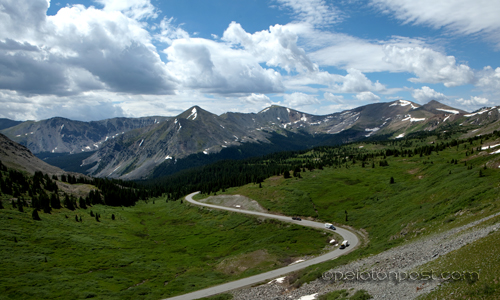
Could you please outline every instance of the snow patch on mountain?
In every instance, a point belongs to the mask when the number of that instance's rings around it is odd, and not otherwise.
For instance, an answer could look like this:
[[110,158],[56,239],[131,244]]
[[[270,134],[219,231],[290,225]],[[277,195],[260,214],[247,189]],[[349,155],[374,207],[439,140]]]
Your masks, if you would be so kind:
[[500,144],[497,144],[493,145],[481,147],[481,150],[484,150],[494,148],[500,146]]
[[440,108],[435,109],[437,110],[450,113],[455,114],[459,114],[459,111],[455,110],[446,109]]
[[411,101],[403,100],[401,99],[396,101],[390,105],[388,106],[398,106],[396,105],[402,106],[406,106],[411,105],[412,109],[415,109],[419,107],[414,106],[412,102]]
[[489,111],[491,109],[487,108],[475,113],[463,115],[466,117],[470,117],[480,114],[482,114]]
[[409,120],[411,122],[418,122],[427,120],[424,118],[414,118],[410,115],[406,115],[404,119],[401,120],[403,121],[407,121]]
[[193,116],[194,116],[192,120],[195,120],[197,116],[197,112],[196,108],[193,108],[191,112],[191,114],[186,118],[188,119]]

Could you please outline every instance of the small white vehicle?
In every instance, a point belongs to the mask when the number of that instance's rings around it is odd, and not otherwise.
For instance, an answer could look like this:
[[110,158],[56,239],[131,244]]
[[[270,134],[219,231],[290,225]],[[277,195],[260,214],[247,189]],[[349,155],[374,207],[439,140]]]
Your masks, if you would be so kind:
[[326,223],[324,224],[325,228],[329,229],[336,230],[336,229],[333,224],[329,223]]
[[341,249],[343,249],[349,246],[349,244],[348,240],[345,240],[341,243],[340,248]]

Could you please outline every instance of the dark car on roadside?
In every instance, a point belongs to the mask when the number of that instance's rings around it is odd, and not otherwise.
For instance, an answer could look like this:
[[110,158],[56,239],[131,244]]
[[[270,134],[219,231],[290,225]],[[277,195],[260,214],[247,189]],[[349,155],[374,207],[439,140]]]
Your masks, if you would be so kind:
[[293,220],[299,221],[303,220],[299,217],[292,217]]

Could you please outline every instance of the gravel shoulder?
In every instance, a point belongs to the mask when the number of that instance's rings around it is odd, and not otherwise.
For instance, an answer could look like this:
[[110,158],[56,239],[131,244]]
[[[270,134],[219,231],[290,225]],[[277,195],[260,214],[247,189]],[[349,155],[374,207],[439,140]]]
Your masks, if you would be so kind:
[[215,196],[210,196],[204,199],[197,201],[199,202],[228,207],[237,208],[244,210],[263,212],[267,212],[267,210],[262,207],[257,201],[241,195],[219,195]]
[[499,223],[487,226],[477,226],[484,222],[500,215],[497,213],[474,222],[440,233],[425,237],[413,242],[393,248],[377,255],[355,261],[326,272],[323,277],[294,290],[283,281],[283,283],[275,282],[260,286],[233,291],[234,300],[267,299],[279,300],[302,299],[314,299],[313,294],[324,294],[336,290],[346,289],[365,290],[376,299],[390,299],[399,300],[414,299],[419,296],[431,292],[446,282],[436,274],[435,279],[425,280],[413,280],[407,277],[421,266],[438,258],[486,236],[491,232],[499,229]]

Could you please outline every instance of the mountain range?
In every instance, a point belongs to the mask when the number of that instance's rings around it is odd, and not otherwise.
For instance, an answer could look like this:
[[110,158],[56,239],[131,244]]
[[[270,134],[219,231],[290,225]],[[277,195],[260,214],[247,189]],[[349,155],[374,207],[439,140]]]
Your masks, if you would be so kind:
[[177,116],[170,117],[117,118],[93,122],[74,121],[62,118],[55,118],[40,121],[11,122],[12,126],[0,131],[9,138],[25,146],[38,155],[48,152],[74,154],[88,152],[87,156],[78,161],[83,171],[91,176],[130,179],[141,179],[150,177],[159,168],[173,166],[180,160],[196,155],[192,160],[201,160],[200,155],[210,157],[215,156],[223,158],[229,149],[253,146],[253,154],[260,155],[266,152],[304,148],[324,144],[337,144],[367,139],[388,138],[399,139],[418,131],[443,130],[456,126],[482,126],[476,134],[491,132],[500,128],[500,111],[498,107],[484,108],[472,113],[451,107],[435,101],[422,105],[406,100],[398,100],[387,103],[376,103],[341,112],[325,115],[314,115],[281,106],[271,106],[257,113],[240,113],[228,112],[218,116],[197,106],[192,107]]

